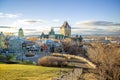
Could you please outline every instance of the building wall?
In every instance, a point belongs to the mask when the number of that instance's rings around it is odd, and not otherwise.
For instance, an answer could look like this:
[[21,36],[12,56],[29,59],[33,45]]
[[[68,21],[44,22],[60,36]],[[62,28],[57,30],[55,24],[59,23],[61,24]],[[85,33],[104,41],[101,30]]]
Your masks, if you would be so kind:
[[66,36],[70,37],[71,35],[71,29],[70,28],[66,28],[65,31],[65,36]]
[[51,39],[55,39],[55,35],[49,35],[50,40]]
[[61,34],[64,34],[62,35],[70,37],[71,35],[71,28],[66,28],[62,27],[61,30]]
[[4,48],[4,36],[1,32],[0,35],[0,48]]
[[18,35],[18,37],[22,38],[23,36],[24,38],[24,33],[22,29],[20,29]]
[[63,27],[60,28],[61,34],[65,35],[64,31],[65,33],[65,31]]

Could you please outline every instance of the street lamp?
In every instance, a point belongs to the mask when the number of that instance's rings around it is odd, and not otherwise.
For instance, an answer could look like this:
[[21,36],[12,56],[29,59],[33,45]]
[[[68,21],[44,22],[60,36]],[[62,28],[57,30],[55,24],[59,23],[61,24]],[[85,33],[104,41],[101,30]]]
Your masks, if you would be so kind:
[[[25,53],[26,43],[24,41],[22,44],[22,50],[24,50],[24,55]],[[22,63],[23,61],[23,51],[22,53]]]

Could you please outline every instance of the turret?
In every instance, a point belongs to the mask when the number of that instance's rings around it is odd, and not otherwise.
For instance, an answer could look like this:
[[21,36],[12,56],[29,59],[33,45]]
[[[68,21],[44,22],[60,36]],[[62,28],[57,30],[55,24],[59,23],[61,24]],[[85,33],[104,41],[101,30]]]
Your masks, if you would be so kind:
[[61,32],[61,34],[63,34],[65,36],[70,37],[71,35],[71,27],[66,20],[60,28]]
[[18,33],[18,37],[21,38],[25,37],[24,36],[24,33],[22,28],[20,28]]

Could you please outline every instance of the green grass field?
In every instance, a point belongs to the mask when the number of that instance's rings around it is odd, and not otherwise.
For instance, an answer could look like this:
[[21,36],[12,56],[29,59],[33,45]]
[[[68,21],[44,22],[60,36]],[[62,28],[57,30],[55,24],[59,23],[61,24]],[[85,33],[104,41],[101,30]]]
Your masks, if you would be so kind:
[[29,65],[13,64],[0,64],[0,80],[51,80],[51,78],[56,77],[60,76],[59,75],[59,72],[60,68],[56,68],[46,67],[39,66]]

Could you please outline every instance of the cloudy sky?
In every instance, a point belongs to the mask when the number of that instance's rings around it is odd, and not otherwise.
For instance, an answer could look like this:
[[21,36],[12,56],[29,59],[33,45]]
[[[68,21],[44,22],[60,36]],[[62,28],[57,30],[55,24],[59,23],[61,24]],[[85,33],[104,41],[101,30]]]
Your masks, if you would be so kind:
[[[40,34],[43,32],[48,33],[51,27],[60,27],[63,23],[64,21],[68,21],[72,28],[72,34],[80,34],[85,35],[85,34],[89,35],[96,34],[109,34],[120,35],[120,0],[0,0],[0,31],[5,32],[12,32],[16,34],[17,33],[19,28],[23,28],[25,35],[28,35],[33,34],[31,35]],[[56,33],[59,33],[59,28],[55,28]]]

